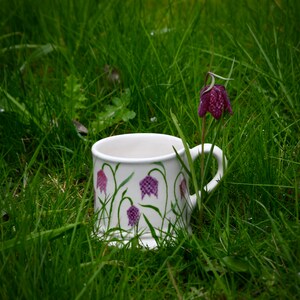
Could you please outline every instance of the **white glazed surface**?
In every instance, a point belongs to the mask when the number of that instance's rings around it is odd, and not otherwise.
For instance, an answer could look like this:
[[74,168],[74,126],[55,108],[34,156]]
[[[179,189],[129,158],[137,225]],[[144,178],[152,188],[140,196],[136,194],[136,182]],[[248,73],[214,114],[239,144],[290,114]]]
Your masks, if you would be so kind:
[[[126,134],[103,139],[95,143],[92,148],[94,166],[93,170],[95,201],[94,208],[99,217],[95,226],[96,234],[106,240],[111,244],[121,246],[127,244],[133,237],[138,236],[139,242],[142,246],[152,249],[163,243],[165,239],[175,239],[177,229],[181,229],[190,232],[189,222],[192,210],[196,203],[196,195],[190,196],[188,190],[188,177],[179,161],[173,148],[174,147],[179,155],[186,161],[183,145],[181,139],[169,135],[149,133],[137,133],[135,134]],[[218,163],[218,170],[215,176],[205,188],[208,192],[215,188],[223,174],[223,154],[221,149],[214,146],[212,152]],[[189,151],[194,160],[201,152],[202,146],[197,146]],[[212,144],[204,144],[204,153],[210,153]],[[155,230],[155,236],[152,235]]]
[[181,139],[169,135],[150,133],[135,133],[131,134],[126,134],[114,136],[100,140],[93,145],[92,150],[93,156],[108,161],[113,162],[136,163],[140,162],[141,163],[159,161],[170,159],[175,157],[176,155],[173,149],[173,145],[179,154],[183,154],[184,148]]

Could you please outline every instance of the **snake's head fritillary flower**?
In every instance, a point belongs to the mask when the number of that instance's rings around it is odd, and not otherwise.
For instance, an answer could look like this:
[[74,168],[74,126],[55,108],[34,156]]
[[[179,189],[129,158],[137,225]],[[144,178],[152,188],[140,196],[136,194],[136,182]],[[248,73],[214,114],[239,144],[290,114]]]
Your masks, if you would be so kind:
[[157,199],[158,195],[158,180],[155,178],[149,175],[148,174],[145,178],[140,181],[140,183],[139,183],[142,196],[142,200],[143,199],[145,195],[151,196],[151,194],[155,195]]
[[104,172],[103,170],[99,170],[97,173],[97,188],[101,189],[100,190],[100,192],[104,192],[106,194],[107,181],[107,177]]
[[227,111],[231,114],[233,113],[232,110],[229,98],[226,91],[224,86],[220,85],[214,85],[210,90],[210,86],[206,86],[201,90],[200,95],[200,103],[198,111],[198,113],[200,117],[204,117],[208,111],[209,112],[210,112],[215,119],[220,119],[222,115],[225,111]]
[[135,226],[138,222],[140,217],[140,213],[138,208],[133,205],[127,210],[128,221],[128,225],[133,226]]
[[183,178],[179,186],[180,193],[181,199],[185,198],[186,197],[187,187],[187,183],[185,178]]
[[[211,72],[208,72],[205,79],[205,86],[200,92],[200,102],[198,110],[199,117],[204,117],[209,111],[216,120],[220,119],[222,115],[225,111],[229,112],[231,114],[233,113],[228,95],[224,86],[215,84],[215,77],[224,80],[233,80],[230,78],[225,78],[215,74]],[[210,85],[206,85],[207,80],[210,75],[212,81]]]

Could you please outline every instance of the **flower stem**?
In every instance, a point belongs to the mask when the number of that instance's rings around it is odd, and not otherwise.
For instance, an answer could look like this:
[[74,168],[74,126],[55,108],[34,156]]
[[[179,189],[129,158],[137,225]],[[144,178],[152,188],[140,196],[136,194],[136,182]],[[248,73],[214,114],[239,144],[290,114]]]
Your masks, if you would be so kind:
[[201,159],[201,178],[202,184],[201,189],[203,188],[204,176],[204,147],[205,139],[205,135],[206,127],[205,129],[206,121],[206,117],[205,115],[202,119],[202,127],[201,144],[202,148]]
[[199,216],[200,232],[200,236],[201,234],[203,222],[203,211],[204,185],[204,176],[205,178],[204,169],[204,155],[205,157],[204,150],[205,137],[206,129],[206,117],[205,115],[202,119],[202,126],[201,145],[202,148],[201,155],[201,194],[199,208]]
[[233,78],[226,78],[221,76],[209,71],[207,74],[209,74],[213,79],[215,77],[220,79],[228,81],[229,80],[233,80]]
[[208,76],[210,76],[212,81],[211,82],[210,86],[203,92],[203,94],[208,92],[209,91],[214,87],[215,83],[215,78],[213,73],[209,72],[206,74],[205,81],[205,85],[204,83],[205,87],[207,84]]
[[205,79],[205,87],[207,84],[208,76],[210,76],[212,81],[211,80],[211,84],[208,87],[203,93],[203,94],[208,92],[214,87],[215,83],[215,77],[223,80],[229,81],[230,80],[234,80],[231,78],[226,78],[218,75],[214,73],[209,71],[210,72],[207,72]]

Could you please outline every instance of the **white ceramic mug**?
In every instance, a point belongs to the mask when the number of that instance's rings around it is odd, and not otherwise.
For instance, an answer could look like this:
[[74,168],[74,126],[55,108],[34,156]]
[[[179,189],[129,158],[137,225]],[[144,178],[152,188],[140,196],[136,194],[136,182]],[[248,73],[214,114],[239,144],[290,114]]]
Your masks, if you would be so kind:
[[[94,208],[97,215],[97,221],[95,227],[96,234],[102,237],[113,245],[124,245],[136,237],[142,246],[152,249],[167,240],[175,238],[178,230],[182,229],[191,232],[189,223],[192,211],[196,204],[196,194],[189,196],[189,179],[183,166],[177,157],[176,152],[186,162],[186,156],[183,144],[181,139],[170,135],[150,133],[134,133],[114,136],[102,139],[94,144],[92,148],[93,163]],[[216,158],[218,165],[217,174],[204,188],[208,193],[215,188],[223,174],[225,158],[221,149],[211,144],[204,144],[204,153],[211,153]],[[191,156],[193,160],[201,154],[202,146],[200,145],[190,149]]]

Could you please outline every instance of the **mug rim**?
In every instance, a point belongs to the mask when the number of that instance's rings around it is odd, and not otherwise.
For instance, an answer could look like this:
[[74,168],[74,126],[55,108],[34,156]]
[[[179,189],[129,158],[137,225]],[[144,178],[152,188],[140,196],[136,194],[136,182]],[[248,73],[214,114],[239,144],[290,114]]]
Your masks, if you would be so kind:
[[130,164],[137,163],[149,163],[165,161],[173,159],[176,157],[176,152],[174,151],[167,154],[150,157],[142,158],[128,158],[120,156],[110,155],[101,152],[96,148],[100,145],[105,143],[109,140],[124,138],[127,136],[138,136],[138,135],[146,137],[158,137],[158,136],[162,137],[166,137],[174,139],[177,143],[180,142],[181,144],[180,149],[176,148],[177,153],[182,156],[185,150],[182,140],[178,137],[166,134],[156,133],[127,133],[123,134],[115,135],[106,137],[96,142],[92,145],[92,154],[94,158],[100,159],[111,162],[118,163],[126,163]]

